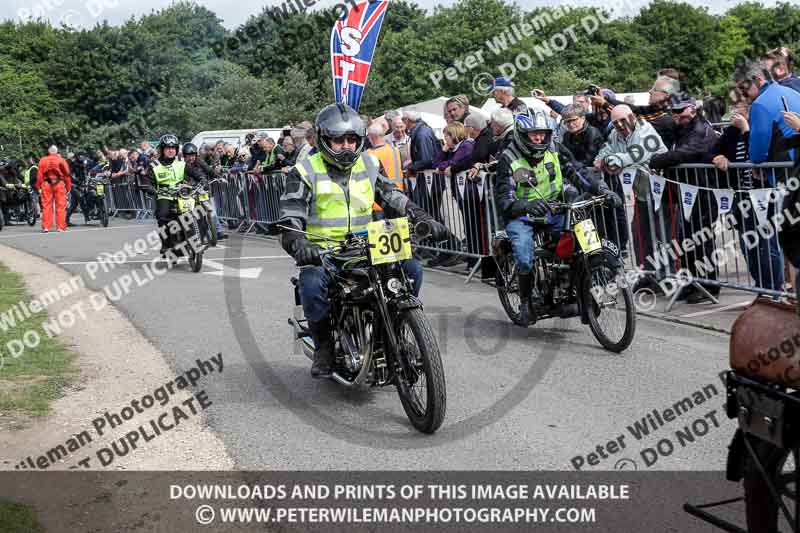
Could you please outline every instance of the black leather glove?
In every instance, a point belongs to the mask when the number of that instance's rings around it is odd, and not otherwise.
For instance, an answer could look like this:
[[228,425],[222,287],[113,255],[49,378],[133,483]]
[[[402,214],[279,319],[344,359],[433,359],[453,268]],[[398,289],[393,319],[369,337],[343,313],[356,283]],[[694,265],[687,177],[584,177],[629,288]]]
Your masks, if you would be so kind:
[[614,208],[619,208],[623,206],[623,202],[621,198],[614,192],[609,190],[605,192],[606,196],[610,199],[610,201]]
[[598,194],[602,194],[608,197],[612,206],[618,208],[623,206],[623,202],[621,198],[616,193],[609,189],[607,184],[603,181],[599,181]]
[[444,225],[433,219],[430,219],[425,222],[430,225],[431,231],[430,238],[437,242],[445,240],[449,237],[449,232],[448,228]]
[[322,264],[320,253],[321,248],[317,245],[305,239],[301,239],[295,245],[295,252],[293,256],[296,262],[297,266],[308,266],[313,265],[318,266]]
[[547,216],[549,212],[547,204],[544,200],[537,199],[535,200],[529,201],[526,207],[526,212],[531,215],[539,217]]

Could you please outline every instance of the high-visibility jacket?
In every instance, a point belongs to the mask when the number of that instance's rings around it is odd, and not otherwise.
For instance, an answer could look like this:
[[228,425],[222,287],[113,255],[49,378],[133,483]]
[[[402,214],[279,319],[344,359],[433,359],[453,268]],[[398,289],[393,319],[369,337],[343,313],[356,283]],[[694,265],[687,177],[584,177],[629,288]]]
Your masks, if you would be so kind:
[[[175,160],[169,165],[163,165],[157,160],[152,166],[157,188],[165,187],[170,188],[174,187],[185,179],[186,172],[186,165],[184,161]],[[165,194],[159,194],[158,199],[171,197]]]
[[[520,168],[525,168],[531,171],[536,178],[537,183],[536,188],[518,184],[515,192],[516,198],[530,201],[543,199],[549,201],[559,199],[563,190],[563,179],[558,154],[555,152],[547,151],[542,160],[533,168],[525,158],[521,156],[512,161],[511,166],[512,172]],[[552,178],[548,169],[548,165],[553,170],[554,174]]]
[[33,165],[23,172],[23,183],[26,185],[31,186],[31,175],[33,170],[36,169],[38,173],[38,167],[37,165]]
[[351,169],[346,191],[329,177],[327,166],[319,152],[294,166],[304,183],[312,192],[311,197],[314,201],[310,207],[306,230],[313,235],[309,236],[309,240],[323,246],[330,243],[321,237],[342,241],[348,232],[366,231],[368,223],[372,221],[372,206],[375,200],[375,185],[379,175],[379,165],[377,159],[369,154],[362,154]]
[[[399,151],[395,146],[385,144],[375,148],[369,149],[368,152],[378,158],[382,165],[386,175],[393,184],[401,190],[404,190],[402,167],[401,158]],[[382,209],[376,202],[373,206],[374,211],[382,211]]]

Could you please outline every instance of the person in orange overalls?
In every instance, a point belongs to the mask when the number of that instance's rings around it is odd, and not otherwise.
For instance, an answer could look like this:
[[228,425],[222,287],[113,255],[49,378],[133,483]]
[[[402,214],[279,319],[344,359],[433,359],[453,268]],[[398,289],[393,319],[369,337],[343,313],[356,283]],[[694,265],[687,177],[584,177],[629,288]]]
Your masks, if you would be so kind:
[[72,185],[69,165],[66,160],[59,156],[57,146],[51,146],[48,151],[48,155],[39,160],[36,187],[40,192],[42,200],[42,231],[46,233],[53,229],[53,208],[55,205],[56,217],[56,224],[59,232],[65,232],[67,227],[66,220],[67,195],[71,190]]

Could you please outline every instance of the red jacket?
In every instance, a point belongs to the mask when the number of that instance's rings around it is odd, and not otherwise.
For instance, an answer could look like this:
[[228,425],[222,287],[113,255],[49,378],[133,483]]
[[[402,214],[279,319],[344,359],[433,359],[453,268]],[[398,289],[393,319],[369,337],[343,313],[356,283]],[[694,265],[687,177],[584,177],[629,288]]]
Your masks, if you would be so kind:
[[71,189],[71,174],[69,166],[66,160],[56,154],[48,154],[39,161],[38,166],[38,172],[36,184],[36,188],[40,189],[45,178],[61,178],[65,183],[67,192]]

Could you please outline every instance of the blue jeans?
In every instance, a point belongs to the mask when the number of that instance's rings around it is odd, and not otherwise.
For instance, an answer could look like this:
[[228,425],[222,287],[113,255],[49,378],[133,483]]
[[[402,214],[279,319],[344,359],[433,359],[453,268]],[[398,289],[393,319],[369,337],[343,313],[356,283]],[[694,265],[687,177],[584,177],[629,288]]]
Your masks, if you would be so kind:
[[512,245],[513,253],[518,272],[522,274],[526,274],[532,271],[535,258],[534,230],[550,232],[561,231],[563,228],[565,219],[563,215],[549,215],[549,220],[550,224],[535,227],[524,218],[515,219],[506,225],[506,231],[511,241]]
[[[742,213],[737,204],[733,208],[733,214],[736,219],[739,233],[742,252],[747,262],[749,272],[757,287],[767,289],[781,291],[784,283],[784,261],[783,254],[777,239],[777,231],[770,240],[763,238],[757,230],[758,220],[752,208],[746,213]],[[776,204],[770,203],[767,216],[771,218],[774,214]],[[743,234],[749,234],[746,240]],[[776,229],[772,225],[773,232]]]
[[[332,279],[329,273],[321,266],[302,268],[299,277],[299,289],[300,297],[306,319],[313,322],[320,322],[330,314],[330,300],[329,289]],[[415,297],[419,295],[423,279],[423,269],[421,263],[413,259],[402,261],[401,266],[408,278],[413,279],[413,293]]]

